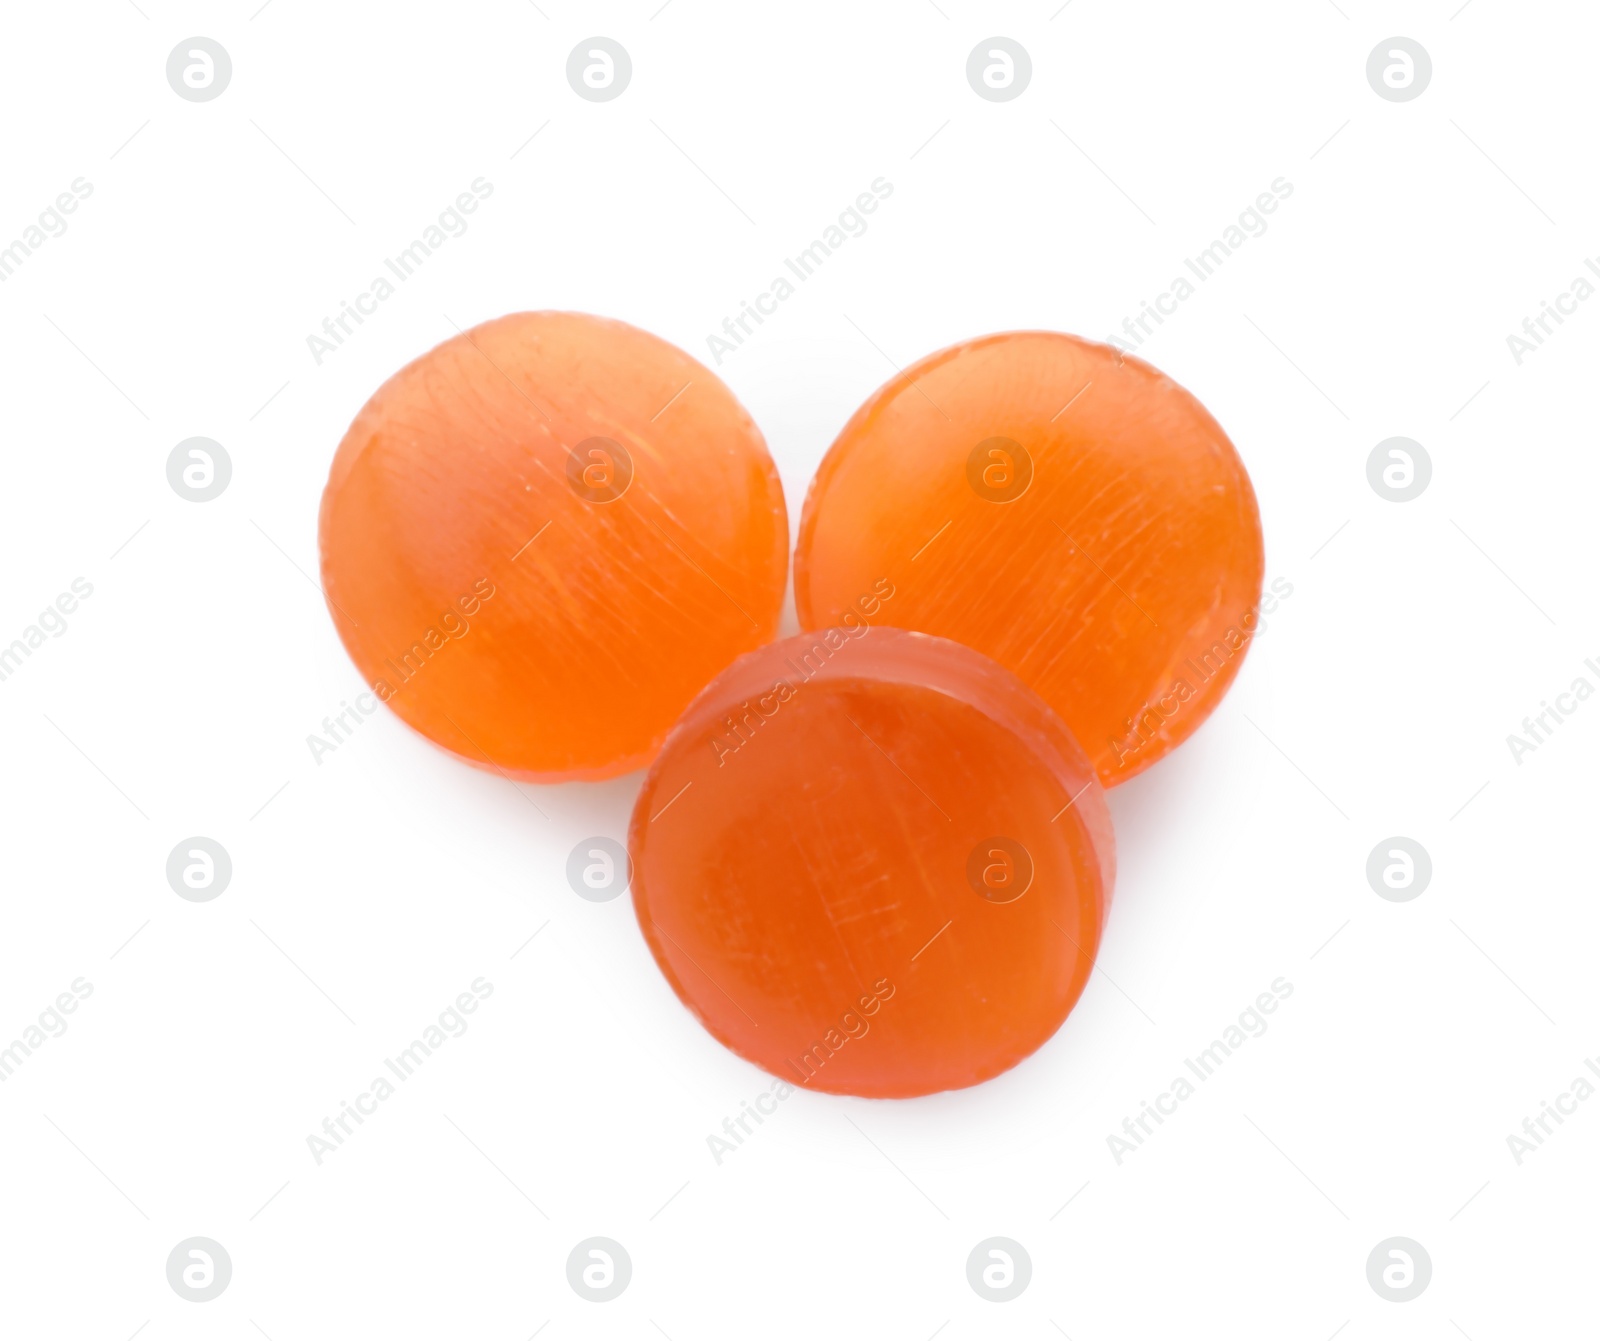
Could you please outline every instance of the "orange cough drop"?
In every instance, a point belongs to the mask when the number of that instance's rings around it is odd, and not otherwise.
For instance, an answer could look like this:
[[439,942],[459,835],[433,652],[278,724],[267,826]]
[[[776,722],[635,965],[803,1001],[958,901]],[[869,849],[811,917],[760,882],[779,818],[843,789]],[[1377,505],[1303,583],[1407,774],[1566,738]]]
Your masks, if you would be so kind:
[[525,779],[603,778],[645,765],[693,696],[733,659],[773,637],[786,578],[787,519],[779,479],[759,430],[718,377],[672,345],[624,323],[579,314],[544,312],[504,316],[452,338],[391,377],[359,412],[336,452],[319,517],[322,575],[330,610],[348,653],[379,696],[420,734],[473,763]]
[[[973,1085],[1016,1064],[1053,1036],[1084,988],[1097,950],[1113,883],[1113,843],[1107,807],[1091,765],[1056,715],[1009,671],[971,649],[937,638],[869,624],[857,616],[849,625],[770,644],[735,663],[690,706],[648,774],[629,829],[633,895],[644,936],[671,986],[712,1034],[736,1052],[792,1084],[831,1093],[900,1098]],[[900,599],[885,585],[866,600],[874,608]]]
[[1264,566],[1257,502],[1241,460],[1222,428],[1193,396],[1146,363],[1105,346],[1060,333],[1024,332],[984,337],[929,356],[886,383],[857,411],[828,452],[805,501],[795,562],[796,606],[803,628],[838,622],[876,578],[887,576],[898,590],[887,617],[897,624],[963,642],[1009,667],[1061,715],[1109,787],[1134,776],[1190,736],[1215,707],[1236,675],[1255,630]]

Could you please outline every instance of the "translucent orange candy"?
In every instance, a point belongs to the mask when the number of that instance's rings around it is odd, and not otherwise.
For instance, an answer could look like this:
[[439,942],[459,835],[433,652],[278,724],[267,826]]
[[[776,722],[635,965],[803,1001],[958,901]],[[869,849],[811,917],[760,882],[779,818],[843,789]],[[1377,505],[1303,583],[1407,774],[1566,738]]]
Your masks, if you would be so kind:
[[1091,764],[1055,715],[1009,671],[965,646],[869,622],[901,598],[891,584],[868,584],[848,625],[771,644],[734,663],[688,708],[647,775],[629,829],[633,896],[645,939],[674,990],[713,1035],[736,1052],[793,1084],[832,1093],[898,1098],[972,1085],[1012,1067],[1053,1035],[1081,993],[1093,964],[1115,876],[1110,818]]
[[1148,364],[1109,347],[1054,332],[1021,332],[988,336],[932,354],[886,383],[856,412],[827,453],[805,502],[795,560],[796,604],[802,628],[837,623],[880,578],[895,586],[885,620],[968,644],[1013,670],[1061,715],[1109,787],[1134,776],[1193,734],[1236,676],[1255,630],[1263,573],[1262,535],[1255,496],[1242,463],[1221,427],[1194,397]]
[[540,312],[501,317],[451,339],[389,378],[357,415],[336,453],[320,511],[322,577],[332,616],[348,652],[377,695],[422,735],[471,762],[525,779],[603,778],[644,765],[694,694],[736,657],[774,637],[786,576],[787,519],[780,482],[761,433],[715,374],[673,346],[627,324],[579,314]]

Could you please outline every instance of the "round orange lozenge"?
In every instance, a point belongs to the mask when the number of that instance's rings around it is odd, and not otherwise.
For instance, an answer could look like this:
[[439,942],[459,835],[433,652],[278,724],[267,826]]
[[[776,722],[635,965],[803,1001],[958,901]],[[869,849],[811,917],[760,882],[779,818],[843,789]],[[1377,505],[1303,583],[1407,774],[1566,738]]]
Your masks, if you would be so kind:
[[1012,669],[1059,713],[1093,760],[1108,787],[1138,774],[1195,732],[1233,681],[1257,627],[1264,557],[1257,501],[1242,463],[1222,428],[1193,396],[1149,365],[1104,345],[1057,333],[1021,332],[988,336],[931,354],[884,385],[853,416],[826,455],[805,502],[795,560],[796,606],[803,628],[834,623],[880,576],[892,580],[897,592],[884,616],[896,624],[964,642]]
[[779,479],[760,432],[723,383],[711,371],[668,343],[624,323],[581,314],[541,312],[506,316],[452,338],[389,378],[356,416],[334,458],[319,518],[323,581],[334,623],[353,660],[381,699],[427,738],[475,764],[527,779],[604,778],[647,764],[686,703],[731,660],[774,636],[786,575],[787,518]]
[[[1083,990],[1097,950],[1115,873],[1109,813],[1091,765],[1057,716],[1009,671],[963,645],[870,623],[858,612],[846,627],[801,635],[750,653],[717,678],[687,710],[650,770],[633,813],[629,843],[635,906],[647,943],[675,991],[711,1033],[731,1049],[790,1083],[832,1093],[899,1098],[972,1085],[1014,1066],[1052,1036]],[[871,616],[899,598],[890,585],[867,586],[859,609]]]

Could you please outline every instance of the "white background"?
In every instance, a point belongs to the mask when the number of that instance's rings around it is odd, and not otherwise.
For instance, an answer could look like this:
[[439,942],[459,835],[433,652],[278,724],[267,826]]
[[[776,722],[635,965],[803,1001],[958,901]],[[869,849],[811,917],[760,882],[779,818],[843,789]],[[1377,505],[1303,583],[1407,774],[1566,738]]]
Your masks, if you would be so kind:
[[[1518,1166],[1505,1140],[1599,1053],[1592,699],[1520,765],[1505,738],[1600,656],[1594,596],[1594,302],[1517,366],[1505,339],[1600,254],[1593,146],[1600,19],[1583,4],[1328,1],[750,4],[481,0],[449,5],[86,1],[5,9],[0,243],[11,240],[80,175],[94,193],[0,288],[4,460],[0,641],[10,642],[77,576],[95,592],[0,688],[6,868],[0,939],[0,1043],[16,1037],[80,975],[94,994],[0,1086],[0,1333],[47,1338],[720,1337],[1428,1337],[1572,1335],[1591,1325],[1600,1101],[1587,1102]],[[1058,1037],[1015,1071],[971,1091],[894,1104],[797,1093],[719,1167],[705,1139],[770,1081],[700,1031],[644,949],[628,900],[584,903],[565,882],[566,855],[591,834],[623,835],[637,781],[520,789],[449,759],[382,712],[318,765],[305,738],[361,688],[315,589],[317,504],[335,444],[381,379],[455,330],[512,310],[568,307],[627,319],[708,360],[706,338],[880,175],[893,197],[720,371],[769,437],[796,524],[809,475],[851,410],[900,363],[979,332],[1038,326],[1105,338],[1280,176],[1294,195],[1139,352],[1195,392],[1230,432],[1259,491],[1270,575],[1293,584],[1227,700],[1192,743],[1112,796],[1121,872],[1098,974]],[[305,1140],[480,974],[495,992],[447,1046],[319,1167]],[[495,191],[456,237],[320,367],[305,340],[480,175]],[[1294,993],[1248,1045],[1119,1167],[1106,1141],[1278,976]],[[583,102],[565,81],[567,52],[597,32],[628,48],[634,80],[615,102]],[[624,1243],[635,1274],[615,1303],[586,1303],[566,1283],[567,1252],[592,1234]],[[167,52],[194,33],[227,47],[234,78],[215,102],[183,102],[165,82]],[[175,898],[163,871],[174,844],[199,833],[232,854],[232,885],[209,904]],[[1033,82],[1015,102],[984,102],[965,81],[967,53],[997,32],[1028,48]],[[166,484],[167,453],[194,434],[224,443],[235,475],[216,502],[187,503]],[[966,1255],[991,1234],[1023,1243],[1035,1274],[1020,1299],[996,1306],[968,1287]],[[170,1248],[193,1234],[223,1243],[235,1274],[214,1303],[180,1300],[164,1277]],[[1367,453],[1393,434],[1425,444],[1434,479],[1416,502],[1385,502],[1366,483]],[[1383,902],[1365,880],[1367,853],[1396,833],[1426,846],[1435,874],[1414,902]],[[1385,102],[1366,83],[1367,53],[1394,33],[1427,47],[1434,78],[1415,102]],[[1366,1283],[1367,1254],[1393,1234],[1426,1246],[1434,1278],[1414,1303],[1389,1303]]]

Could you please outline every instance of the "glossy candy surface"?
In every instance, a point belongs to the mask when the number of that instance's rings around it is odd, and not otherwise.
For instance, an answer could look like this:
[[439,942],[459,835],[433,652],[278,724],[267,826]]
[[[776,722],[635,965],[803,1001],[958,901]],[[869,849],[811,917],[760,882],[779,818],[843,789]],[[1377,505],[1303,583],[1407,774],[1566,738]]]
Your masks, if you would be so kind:
[[795,560],[796,608],[804,628],[834,623],[875,580],[885,576],[898,588],[888,618],[896,624],[964,642],[1011,668],[1061,715],[1109,787],[1134,776],[1187,738],[1211,712],[1236,675],[1257,627],[1264,564],[1260,521],[1252,485],[1228,436],[1193,396],[1149,365],[1108,346],[1046,331],[987,336],[932,354],[890,380],[857,411],[827,453],[805,502]]
[[380,698],[427,738],[474,763],[527,779],[603,778],[645,765],[693,695],[733,659],[774,636],[786,575],[787,519],[779,479],[760,432],[720,379],[667,342],[620,322],[574,313],[540,312],[506,316],[452,338],[392,376],[356,415],[335,456],[321,509],[322,580],[337,630],[356,665]]
[[635,906],[645,938],[672,987],[711,1033],[733,1050],[794,1085],[835,1093],[901,1098],[976,1084],[1013,1066],[1052,1036],[1083,990],[1097,950],[1115,873],[1110,819],[1091,765],[1056,716],[1009,671],[963,645],[873,624],[900,600],[891,584],[867,583],[846,626],[770,644],[735,663],[690,706],[650,770],[634,811],[629,845]]

